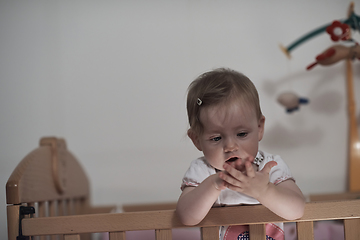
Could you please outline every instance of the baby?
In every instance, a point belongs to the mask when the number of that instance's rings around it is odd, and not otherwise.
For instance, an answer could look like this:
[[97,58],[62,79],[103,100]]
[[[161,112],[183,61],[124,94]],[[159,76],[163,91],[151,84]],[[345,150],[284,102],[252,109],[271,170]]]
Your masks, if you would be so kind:
[[[254,85],[246,76],[233,70],[227,69],[217,69],[201,75],[190,84],[187,99],[187,110],[190,127],[187,134],[197,149],[203,152],[203,156],[193,161],[184,176],[181,187],[182,193],[179,198],[176,211],[184,225],[196,225],[206,216],[212,206],[218,206],[248,204],[262,204],[270,210],[281,217],[290,220],[302,217],[305,205],[305,199],[301,191],[296,184],[287,165],[278,155],[273,155],[259,150],[259,141],[263,138],[265,119],[261,112],[258,94]],[[221,226],[219,233],[220,239],[237,239],[242,236],[245,240],[248,233],[248,226]],[[271,239],[284,239],[283,224],[266,224],[266,234]]]

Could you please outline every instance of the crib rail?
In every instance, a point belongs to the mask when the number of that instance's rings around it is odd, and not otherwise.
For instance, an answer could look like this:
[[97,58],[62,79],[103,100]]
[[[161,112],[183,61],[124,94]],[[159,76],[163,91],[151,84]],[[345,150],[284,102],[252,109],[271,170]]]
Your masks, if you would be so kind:
[[[23,239],[28,239],[27,236],[41,236],[32,239],[70,240],[89,239],[90,233],[109,232],[109,240],[126,240],[125,231],[142,230],[155,230],[156,240],[170,240],[172,236],[172,228],[184,228],[177,216],[175,210],[164,210],[175,206],[160,206],[166,209],[159,210],[159,206],[152,205],[154,211],[146,211],[118,213],[100,213],[109,211],[111,207],[91,207],[89,196],[90,186],[85,172],[72,153],[67,150],[65,140],[51,137],[40,139],[40,146],[32,151],[19,163],[10,176],[6,185],[7,212],[8,240]],[[287,222],[260,205],[217,208],[213,208],[202,222],[195,227],[201,228],[202,240],[209,240],[218,239],[218,226],[225,225],[250,225],[250,240],[265,240],[265,229],[264,224],[271,222]],[[313,221],[326,220],[344,219],[345,235],[347,240],[360,239],[360,200],[342,200],[330,202],[311,202],[306,204],[305,213],[301,219],[296,220],[299,240],[313,240]],[[20,214],[20,206],[26,206],[26,215]],[[32,212],[32,206],[36,213],[34,217],[27,217],[27,213]]]
[[[265,240],[265,224],[273,222],[297,222],[297,232],[299,240],[309,240],[313,239],[313,222],[321,220],[330,220],[343,219],[344,223],[345,239],[349,240],[356,239],[360,239],[360,200],[343,200],[345,201],[321,202],[310,202],[306,204],[304,216],[300,219],[293,221],[284,220],[261,205],[213,208],[201,223],[196,226],[202,228],[202,240],[209,240],[218,239],[218,226],[225,225],[250,225],[250,240]],[[156,240],[167,240],[171,239],[171,229],[176,228],[184,228],[177,216],[175,210],[161,210],[155,211],[81,215],[40,218],[28,218],[22,220],[22,232],[24,236],[49,235],[64,235],[64,240],[80,240],[80,233],[109,232],[109,236],[110,240],[125,240],[125,232],[127,231],[155,229],[156,236]]]

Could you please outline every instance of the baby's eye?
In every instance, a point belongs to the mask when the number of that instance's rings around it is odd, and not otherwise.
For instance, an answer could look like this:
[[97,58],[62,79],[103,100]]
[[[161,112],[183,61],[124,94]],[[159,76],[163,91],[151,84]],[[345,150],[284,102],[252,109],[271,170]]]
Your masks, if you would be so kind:
[[248,136],[246,135],[249,133],[245,132],[240,132],[242,133],[238,133],[237,136],[242,137]]
[[216,142],[221,140],[221,139],[220,135],[219,137],[216,137],[209,139]]

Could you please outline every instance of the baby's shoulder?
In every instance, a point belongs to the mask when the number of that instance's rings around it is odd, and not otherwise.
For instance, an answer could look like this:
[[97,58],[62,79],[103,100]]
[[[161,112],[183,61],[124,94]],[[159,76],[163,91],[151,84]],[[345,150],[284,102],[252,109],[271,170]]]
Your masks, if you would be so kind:
[[184,176],[184,179],[188,182],[192,181],[195,182],[200,183],[209,176],[215,173],[215,171],[207,162],[205,158],[201,157],[197,159],[196,159],[191,162],[190,166],[186,172]]
[[278,162],[283,162],[283,160],[279,155],[273,154],[263,151],[260,151],[259,149],[259,153],[263,158],[263,164],[266,164],[267,162],[274,161],[280,163]]
[[259,167],[260,171],[267,163],[271,161],[275,161],[277,164],[276,166],[272,168],[272,170],[281,169],[288,169],[288,167],[287,165],[280,155],[273,154],[262,151],[259,151],[259,153],[263,156],[263,160],[260,165]]
[[205,158],[206,157],[200,157],[196,159],[191,162],[190,167],[192,168],[207,169],[212,168],[208,163]]

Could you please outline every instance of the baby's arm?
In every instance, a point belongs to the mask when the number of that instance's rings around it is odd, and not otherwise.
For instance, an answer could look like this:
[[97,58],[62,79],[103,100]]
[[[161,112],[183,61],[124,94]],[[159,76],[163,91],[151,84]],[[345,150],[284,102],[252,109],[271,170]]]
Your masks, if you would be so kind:
[[258,197],[258,201],[273,212],[282,217],[286,219],[291,220],[297,219],[302,217],[304,212],[305,204],[305,199],[301,191],[298,187],[293,180],[287,180],[282,182],[277,185],[270,183],[266,193]]
[[196,187],[186,187],[183,191],[178,201],[176,210],[179,217],[182,223],[186,225],[196,225],[205,217],[212,206],[217,199],[222,189],[226,188],[223,182],[219,177],[219,174],[213,174],[207,178],[201,183]]
[[272,167],[276,165],[276,162],[272,161],[265,165],[265,166],[261,171],[257,172],[252,168],[250,162],[246,162],[246,174],[242,173],[226,163],[224,167],[227,173],[220,173],[220,178],[226,182],[229,189],[240,192],[253,197],[270,210],[281,217],[290,220],[296,219],[302,217],[305,205],[305,198],[293,180],[287,180],[276,185],[269,182],[269,173]]

